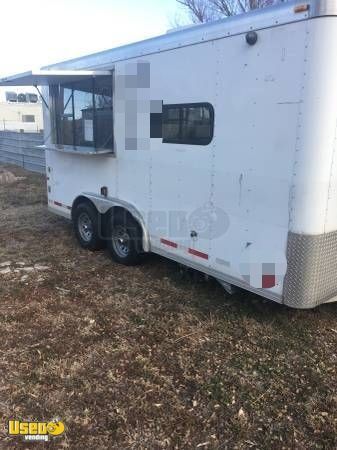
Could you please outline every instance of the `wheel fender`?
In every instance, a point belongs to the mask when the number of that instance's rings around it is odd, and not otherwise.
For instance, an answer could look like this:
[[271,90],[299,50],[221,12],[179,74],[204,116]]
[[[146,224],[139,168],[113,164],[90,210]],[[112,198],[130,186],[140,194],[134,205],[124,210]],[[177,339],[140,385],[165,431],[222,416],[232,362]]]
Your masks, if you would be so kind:
[[128,211],[131,215],[138,223],[142,230],[142,244],[144,252],[150,252],[150,240],[148,231],[143,217],[136,207],[128,202],[121,200],[117,198],[108,197],[104,197],[100,195],[91,193],[83,193],[75,199],[73,203],[73,207],[77,202],[79,198],[86,198],[94,204],[99,213],[104,214],[113,207],[116,206],[121,207]]

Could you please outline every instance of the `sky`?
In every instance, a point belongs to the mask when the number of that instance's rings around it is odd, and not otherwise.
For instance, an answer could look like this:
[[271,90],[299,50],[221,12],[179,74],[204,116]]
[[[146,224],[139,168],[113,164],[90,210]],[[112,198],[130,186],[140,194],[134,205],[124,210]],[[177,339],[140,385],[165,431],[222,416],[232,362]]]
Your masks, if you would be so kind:
[[176,19],[183,23],[187,20],[184,12],[175,0],[43,0],[6,0],[1,3],[1,15],[0,40],[1,44],[0,69],[0,77],[39,68],[46,65],[126,44],[162,34],[173,27]]

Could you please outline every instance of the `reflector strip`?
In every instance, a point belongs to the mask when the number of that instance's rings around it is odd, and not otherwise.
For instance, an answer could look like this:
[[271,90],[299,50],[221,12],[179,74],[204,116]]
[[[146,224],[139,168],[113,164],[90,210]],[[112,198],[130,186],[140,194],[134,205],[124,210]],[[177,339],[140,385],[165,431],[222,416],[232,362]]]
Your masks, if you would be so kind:
[[204,259],[208,260],[209,258],[208,254],[206,254],[197,250],[190,248],[188,249],[188,253],[193,254],[191,255],[197,256]]
[[162,244],[175,248],[179,247],[177,246],[179,245],[174,242],[161,238],[160,241]]
[[54,201],[54,204],[57,206],[70,210],[73,209],[69,206],[68,206],[56,201]]
[[183,251],[185,251],[190,254],[201,258],[204,259],[208,260],[209,258],[208,254],[202,252],[195,249],[186,247],[182,245],[178,245],[178,244],[172,241],[168,240],[164,238],[160,238],[160,243],[173,248],[175,249],[179,249]]
[[262,288],[270,288],[274,287],[276,283],[275,276],[276,275],[262,275]]

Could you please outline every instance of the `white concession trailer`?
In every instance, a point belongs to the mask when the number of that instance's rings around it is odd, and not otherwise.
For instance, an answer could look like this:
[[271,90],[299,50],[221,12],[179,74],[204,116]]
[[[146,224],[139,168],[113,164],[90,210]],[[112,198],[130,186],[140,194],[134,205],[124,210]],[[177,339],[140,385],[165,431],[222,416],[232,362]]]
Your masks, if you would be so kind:
[[136,264],[144,253],[154,252],[214,277],[228,289],[237,286],[295,308],[311,308],[337,299],[337,4],[335,0],[308,0],[291,2],[211,23],[178,30],[156,38],[49,66],[41,70],[2,79],[1,86],[33,85],[41,88],[44,103],[45,141],[49,208],[53,212],[73,220],[76,235],[84,248],[95,249],[107,244],[114,259],[125,264]]

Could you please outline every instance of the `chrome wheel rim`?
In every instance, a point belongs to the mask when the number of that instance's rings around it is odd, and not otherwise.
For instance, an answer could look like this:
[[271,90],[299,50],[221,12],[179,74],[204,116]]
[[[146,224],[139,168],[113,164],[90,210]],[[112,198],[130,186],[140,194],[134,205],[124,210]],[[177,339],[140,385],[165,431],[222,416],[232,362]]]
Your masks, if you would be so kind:
[[113,233],[112,241],[112,245],[115,252],[119,257],[124,258],[128,256],[130,251],[130,237],[126,230],[122,227],[116,227]]
[[92,221],[88,214],[86,212],[82,212],[84,213],[81,213],[78,219],[78,230],[83,241],[87,242],[87,243],[91,241],[93,236],[93,226]]

